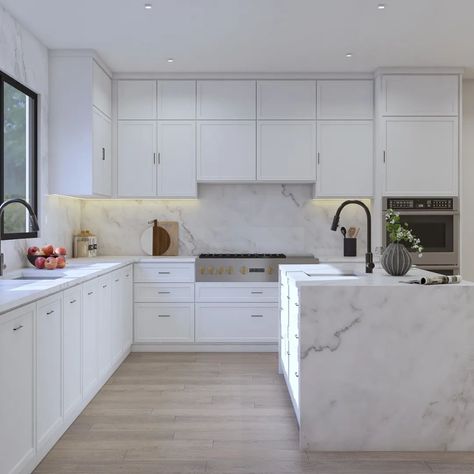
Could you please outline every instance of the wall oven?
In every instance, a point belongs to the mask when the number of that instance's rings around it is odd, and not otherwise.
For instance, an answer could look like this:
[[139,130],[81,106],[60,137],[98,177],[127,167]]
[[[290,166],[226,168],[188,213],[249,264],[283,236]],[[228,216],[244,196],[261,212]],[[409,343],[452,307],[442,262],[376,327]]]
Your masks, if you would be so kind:
[[459,198],[434,197],[430,198],[405,198],[390,197],[383,199],[383,247],[387,245],[388,237],[385,227],[385,213],[388,209],[392,209],[400,214],[402,224],[406,222],[415,235],[419,238],[424,248],[421,259],[416,252],[411,252],[413,264],[427,270],[450,275],[459,273]]

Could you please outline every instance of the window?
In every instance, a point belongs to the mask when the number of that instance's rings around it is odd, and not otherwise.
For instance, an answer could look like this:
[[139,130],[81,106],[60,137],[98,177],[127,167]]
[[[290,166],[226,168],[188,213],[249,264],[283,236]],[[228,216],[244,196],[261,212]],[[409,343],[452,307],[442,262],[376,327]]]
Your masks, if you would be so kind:
[[[37,161],[38,134],[37,130],[38,96],[32,91],[0,71],[0,119],[3,124],[3,129],[0,135],[0,202],[13,198],[22,198],[29,202],[37,215]],[[1,240],[16,239],[37,237],[37,232],[33,232],[27,210],[20,204],[12,204],[5,209],[4,215],[1,224]]]

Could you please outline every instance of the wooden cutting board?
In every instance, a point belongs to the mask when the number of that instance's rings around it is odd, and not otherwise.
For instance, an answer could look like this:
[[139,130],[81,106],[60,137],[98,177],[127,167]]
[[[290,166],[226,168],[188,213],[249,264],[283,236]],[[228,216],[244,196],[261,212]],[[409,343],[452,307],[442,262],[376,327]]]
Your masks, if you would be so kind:
[[153,224],[146,228],[141,237],[141,245],[142,249],[147,255],[156,256],[177,256],[179,252],[179,224],[175,221],[157,221],[160,229],[158,233],[158,239],[155,239],[155,245],[153,245]]

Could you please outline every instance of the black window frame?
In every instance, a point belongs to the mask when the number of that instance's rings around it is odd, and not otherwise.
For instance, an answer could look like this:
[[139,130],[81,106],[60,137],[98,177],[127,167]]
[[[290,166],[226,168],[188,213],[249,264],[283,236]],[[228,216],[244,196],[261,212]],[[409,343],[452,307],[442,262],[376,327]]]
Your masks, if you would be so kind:
[[[4,122],[5,118],[4,113],[4,87],[5,83],[14,87],[32,99],[33,107],[33,117],[34,123],[32,137],[33,143],[31,161],[30,165],[32,170],[31,175],[32,183],[29,183],[31,188],[32,198],[29,203],[38,217],[38,150],[39,108],[38,103],[39,99],[39,95],[12,77],[0,70],[0,122],[1,126],[0,135],[0,200],[1,204],[5,201],[4,172]],[[4,233],[4,222],[2,217],[0,224],[0,240],[11,240],[37,238],[39,233],[35,231],[12,233]]]

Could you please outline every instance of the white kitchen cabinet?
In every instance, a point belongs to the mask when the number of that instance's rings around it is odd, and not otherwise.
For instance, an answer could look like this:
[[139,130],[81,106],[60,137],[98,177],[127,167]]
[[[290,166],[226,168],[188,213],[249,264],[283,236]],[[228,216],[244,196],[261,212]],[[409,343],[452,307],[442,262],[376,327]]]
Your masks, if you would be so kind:
[[158,161],[157,192],[159,197],[193,197],[197,196],[196,168],[196,129],[195,122],[191,121],[160,121],[158,124]]
[[223,182],[254,181],[256,177],[256,132],[255,121],[207,121],[197,123],[197,158],[198,170],[197,175],[198,181],[207,182]]
[[42,449],[50,440],[62,423],[62,304],[62,295],[54,295],[37,302],[36,331],[36,437],[38,449]]
[[256,115],[256,82],[251,80],[199,80],[197,83],[197,119],[204,120],[244,120],[255,119]]
[[49,193],[77,196],[94,196],[109,197],[111,193],[111,148],[110,103],[111,79],[102,66],[93,56],[81,55],[69,56],[63,52],[52,52],[50,57],[49,78],[50,82],[49,113]]
[[257,82],[257,118],[266,120],[273,119],[289,120],[292,119],[316,119],[316,82],[313,80],[265,80]]
[[316,191],[318,197],[369,197],[373,195],[374,178],[373,163],[373,121],[357,121],[318,121],[317,128],[318,143],[317,147],[318,151],[317,180]]
[[2,315],[0,323],[0,378],[2,387],[0,391],[0,472],[7,474],[19,472],[26,472],[26,467],[34,457],[35,452],[34,435],[34,414],[33,410],[34,402],[34,328],[35,304],[21,308]]
[[317,120],[369,120],[373,119],[374,113],[374,89],[372,80],[317,80]]
[[121,333],[122,339],[122,353],[130,349],[133,341],[133,267],[130,265],[120,270],[121,280],[121,287],[120,291],[121,305],[120,309],[122,329]]
[[458,195],[458,119],[454,117],[422,118],[395,118],[387,118],[383,121],[384,145],[383,157],[385,168],[385,195],[411,195],[415,196],[426,195],[443,196]]
[[65,420],[78,407],[82,399],[82,384],[81,363],[82,351],[81,333],[82,325],[82,289],[80,285],[75,287],[65,290],[63,294],[63,339],[62,343],[63,359],[62,377],[63,395],[63,411]]
[[424,75],[408,74],[383,75],[382,82],[382,92],[381,109],[382,115],[389,116],[458,116],[459,110],[459,75],[440,75],[428,74]]
[[300,372],[300,351],[299,336],[300,338],[299,321],[300,316],[299,307],[299,296],[298,289],[293,281],[289,283],[288,315],[288,371],[287,382],[291,398],[298,421],[300,423]]
[[93,394],[97,384],[99,375],[98,359],[98,344],[99,318],[98,313],[99,309],[99,287],[98,280],[95,279],[83,284],[83,316],[82,339],[82,353],[83,359],[82,366],[83,392],[84,398],[88,398]]
[[110,274],[98,278],[98,296],[97,300],[98,306],[97,310],[98,326],[98,365],[99,377],[104,377],[112,365],[113,359],[113,344],[116,337],[113,331],[113,319],[115,316],[112,309],[112,279]]
[[181,343],[194,342],[194,303],[135,303],[134,308],[134,330],[136,343]]
[[278,286],[274,283],[269,282],[255,283],[234,283],[204,282],[196,283],[195,294],[196,302],[223,302],[246,303],[255,302],[272,303],[278,300]]
[[182,263],[137,263],[134,267],[134,279],[135,283],[145,283],[149,282],[164,283],[170,283],[174,282],[183,283],[194,283],[195,277],[194,264]]
[[197,303],[195,318],[196,322],[195,335],[196,342],[217,343],[274,343],[278,341],[278,305],[274,303]]
[[195,289],[193,283],[135,283],[135,302],[194,302],[194,293]]
[[111,120],[98,110],[94,109],[93,114],[93,169],[92,176],[94,193],[103,196],[110,196],[112,192],[112,183],[111,179],[112,171],[112,154],[111,131]]
[[155,120],[157,117],[157,82],[154,80],[119,80],[117,83],[117,94],[118,98],[117,108],[118,120]]
[[288,376],[289,361],[288,358],[289,354],[288,339],[289,305],[288,278],[286,277],[285,272],[280,271],[280,276],[280,345],[279,349],[280,365],[281,371],[287,379]]
[[157,107],[158,115],[158,119],[163,120],[192,120],[196,118],[196,81],[192,80],[160,80],[158,83],[158,102]]
[[257,179],[261,181],[286,182],[314,182],[316,178],[316,121],[258,121],[257,152]]
[[122,296],[123,286],[121,270],[116,270],[110,275],[111,291],[111,317],[109,327],[109,331],[111,338],[111,357],[113,362],[116,362],[122,354],[125,337],[124,333],[125,329],[123,318],[124,314],[122,306],[123,302]]
[[156,172],[157,152],[156,122],[150,121],[120,121],[118,124],[118,152],[117,154],[118,196],[123,197],[152,197],[156,196],[156,182],[157,176]]

